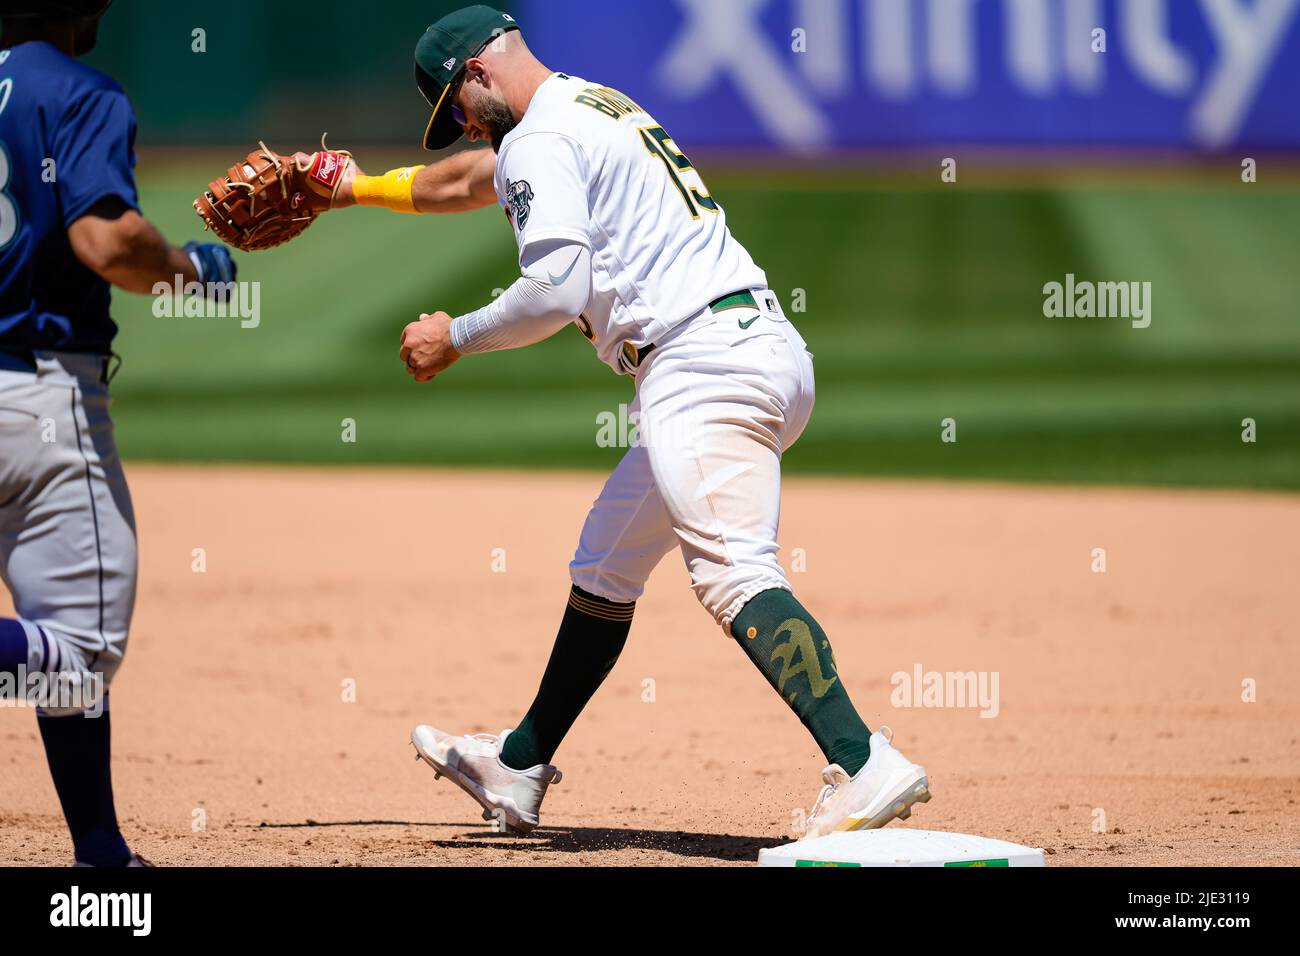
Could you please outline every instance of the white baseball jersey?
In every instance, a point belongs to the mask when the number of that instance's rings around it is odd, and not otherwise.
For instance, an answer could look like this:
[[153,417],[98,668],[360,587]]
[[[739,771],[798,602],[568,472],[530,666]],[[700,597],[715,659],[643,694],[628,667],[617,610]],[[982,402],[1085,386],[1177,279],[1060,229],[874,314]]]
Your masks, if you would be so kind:
[[765,274],[728,230],[724,210],[712,198],[688,159],[652,117],[620,92],[557,72],[540,85],[519,125],[505,137],[497,156],[495,189],[513,226],[521,254],[530,243],[558,239],[584,243],[592,252],[592,298],[577,324],[607,365],[622,373],[619,357],[625,341],[637,348],[653,342],[724,294],[767,285]]

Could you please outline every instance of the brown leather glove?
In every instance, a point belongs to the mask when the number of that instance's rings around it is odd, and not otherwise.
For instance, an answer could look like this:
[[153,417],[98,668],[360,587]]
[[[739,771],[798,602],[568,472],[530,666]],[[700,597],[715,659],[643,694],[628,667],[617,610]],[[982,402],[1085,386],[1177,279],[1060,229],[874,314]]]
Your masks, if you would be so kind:
[[205,223],[222,241],[240,250],[253,251],[270,248],[294,238],[306,229],[320,213],[329,209],[351,161],[350,152],[326,150],[322,136],[322,149],[303,161],[275,153],[262,143],[241,162],[231,167],[224,176],[211,182],[207,190],[194,201],[193,206]]

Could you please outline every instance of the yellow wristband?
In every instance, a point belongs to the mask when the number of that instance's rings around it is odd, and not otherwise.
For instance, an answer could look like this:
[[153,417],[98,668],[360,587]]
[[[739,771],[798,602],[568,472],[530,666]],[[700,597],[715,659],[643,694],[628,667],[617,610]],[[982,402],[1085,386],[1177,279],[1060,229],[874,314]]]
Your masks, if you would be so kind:
[[390,170],[381,176],[356,175],[351,186],[357,203],[361,205],[382,206],[398,212],[409,213],[417,213],[412,194],[414,177],[424,166],[420,165]]

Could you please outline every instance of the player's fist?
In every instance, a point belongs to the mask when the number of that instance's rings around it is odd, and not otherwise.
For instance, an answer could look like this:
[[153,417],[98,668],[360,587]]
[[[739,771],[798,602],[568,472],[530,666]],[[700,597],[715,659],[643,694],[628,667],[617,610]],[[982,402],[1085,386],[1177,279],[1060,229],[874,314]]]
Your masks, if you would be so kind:
[[400,356],[407,369],[417,383],[429,382],[461,357],[452,344],[450,332],[452,318],[448,313],[439,311],[432,314],[421,314],[419,320],[406,326],[402,334]]
[[[336,209],[356,205],[356,200],[352,188],[354,178],[358,175],[364,175],[354,159],[350,159],[345,165],[340,181],[331,201],[329,209]],[[292,158],[300,169],[311,169],[315,161],[316,153],[309,154],[299,151],[294,153]]]
[[237,266],[226,246],[216,243],[200,243],[191,241],[182,247],[189,257],[194,266],[198,276],[198,282],[204,286],[206,297],[218,302],[226,302],[233,289],[233,284],[236,280]]

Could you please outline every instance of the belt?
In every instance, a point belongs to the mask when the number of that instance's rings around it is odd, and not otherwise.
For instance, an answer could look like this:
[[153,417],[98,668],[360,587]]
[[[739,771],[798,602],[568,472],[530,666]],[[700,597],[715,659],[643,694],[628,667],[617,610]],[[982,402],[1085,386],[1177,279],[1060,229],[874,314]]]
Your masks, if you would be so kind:
[[716,299],[709,303],[710,310],[716,314],[734,308],[757,308],[757,302],[750,290],[740,290]]
[[[38,370],[36,354],[33,350],[0,348],[0,371],[15,371],[35,374]],[[120,358],[114,352],[107,355],[98,356],[102,359],[99,381],[104,384],[110,383],[121,364]]]
[[[712,301],[707,305],[710,311],[715,314],[734,308],[757,308],[757,303],[751,291],[747,289],[727,294]],[[637,369],[656,347],[655,343],[650,343],[638,349],[629,341],[624,341],[622,348],[624,362],[630,367],[629,374]]]

